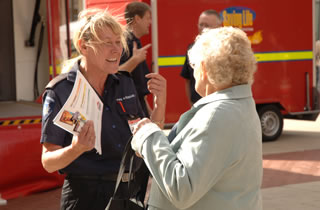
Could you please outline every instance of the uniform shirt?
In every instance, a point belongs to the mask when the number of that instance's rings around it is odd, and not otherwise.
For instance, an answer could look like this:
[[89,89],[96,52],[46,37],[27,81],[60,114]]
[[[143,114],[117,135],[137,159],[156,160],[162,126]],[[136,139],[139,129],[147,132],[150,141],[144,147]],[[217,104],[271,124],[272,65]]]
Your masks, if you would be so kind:
[[[70,174],[97,175],[111,173],[117,173],[119,169],[122,153],[126,144],[130,139],[132,135],[128,123],[127,119],[137,117],[135,116],[144,117],[132,80],[129,76],[121,74],[109,74],[106,81],[103,96],[100,97],[104,105],[102,115],[101,143],[102,151],[102,155],[99,155],[95,149],[84,153],[65,168],[60,170],[60,172]],[[73,88],[77,72],[80,64],[76,63],[67,75],[67,77],[59,82],[53,88],[45,90],[44,97],[44,101],[41,137],[41,143],[47,142],[64,147],[70,145],[72,140],[72,134],[53,124],[53,120],[68,98]],[[123,107],[117,102],[121,99]]]
[[[195,87],[195,79],[193,75],[194,69],[190,66],[189,61],[188,52],[186,55],[186,59],[180,74],[182,77],[188,80],[190,80],[190,85],[189,83],[190,89],[190,99],[192,103],[194,103],[200,99],[202,97],[196,92]],[[192,43],[190,46],[189,44],[188,51],[193,45]]]
[[187,112],[181,116],[177,124],[174,140],[170,143],[164,133],[152,123],[146,124],[136,133],[131,143],[133,149],[141,154],[153,177],[148,204],[150,210],[174,210],[178,209],[195,210],[262,210],[262,205],[260,189],[262,178],[262,137],[260,121],[256,111],[255,103],[252,97],[250,85],[239,85],[213,93],[201,99]]
[[[133,80],[139,97],[140,103],[144,112],[145,112],[146,116],[149,116],[146,104],[145,103],[144,97],[150,93],[147,87],[147,83],[148,79],[144,76],[149,73],[150,73],[149,69],[145,60],[144,61],[138,64],[135,69],[131,72],[131,76]],[[133,44],[135,41],[137,45],[137,49],[143,48],[142,47],[142,45],[140,41],[137,37],[135,37],[133,33],[130,33],[127,39],[127,43],[129,51],[129,54],[124,53],[121,58],[120,61],[120,65],[124,63],[132,57],[133,49]],[[122,70],[126,70],[124,69],[119,69]]]

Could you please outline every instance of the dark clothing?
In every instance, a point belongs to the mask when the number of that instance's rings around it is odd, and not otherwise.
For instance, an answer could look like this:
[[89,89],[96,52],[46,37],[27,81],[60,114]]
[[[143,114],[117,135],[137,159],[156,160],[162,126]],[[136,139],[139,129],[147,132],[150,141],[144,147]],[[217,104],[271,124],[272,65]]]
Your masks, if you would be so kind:
[[[89,210],[105,209],[109,201],[109,199],[113,194],[115,182],[96,180],[72,179],[66,178],[63,185],[61,198],[60,209],[62,210],[66,209]],[[120,186],[124,186],[124,190],[119,190],[118,193],[120,195],[127,192],[125,188],[128,183],[121,183]]]
[[[145,116],[142,111],[132,79],[128,76],[122,73],[118,73],[113,75],[108,75],[105,85],[103,96],[100,98],[104,105],[102,114],[101,137],[101,141],[102,155],[99,155],[95,149],[84,153],[66,167],[58,172],[70,175],[100,176],[106,174],[116,175],[119,169],[120,163],[125,146],[132,136],[131,131],[128,124],[128,120],[137,117],[143,118]],[[65,147],[71,144],[73,135],[53,124],[53,120],[68,98],[73,88],[77,72],[80,70],[77,62],[67,75],[65,79],[63,79],[53,87],[46,90],[43,97],[44,101],[43,111],[41,144],[46,142]],[[101,186],[97,187],[99,183],[92,184],[93,181],[83,180],[89,184],[87,189],[85,184],[80,186],[70,185],[70,180],[67,185],[76,187],[70,191],[69,189],[62,192],[62,197],[72,198],[72,192],[84,191],[76,198],[79,200],[81,207],[75,209],[105,209],[103,208],[83,208],[81,203],[87,201],[82,201],[82,194],[89,203],[97,194],[102,193],[103,202],[109,202],[108,196],[112,195],[115,179],[112,183],[112,187],[106,180],[101,181]],[[134,171],[141,166],[144,166],[142,159],[136,158],[134,161],[135,164],[133,170]],[[108,190],[100,190],[106,186]],[[145,184],[146,185],[148,176],[146,176]],[[119,101],[123,102],[120,105]],[[65,203],[68,201],[62,201]]]
[[[60,209],[64,209],[91,210],[104,210],[108,203],[109,199],[113,195],[116,182],[102,180],[74,178],[69,178],[68,175],[64,181],[62,189],[61,201],[60,205]],[[118,188],[117,192],[115,196],[117,198],[123,198],[128,197],[128,183],[121,182]]]
[[[184,78],[188,80],[190,80],[190,100],[194,103],[200,99],[202,97],[196,92],[195,87],[195,79],[193,75],[193,71],[194,71],[192,67],[190,66],[189,61],[188,53],[186,53],[186,59],[181,72],[180,75]],[[194,45],[192,44],[191,43],[188,47],[188,50]]]
[[[139,97],[140,103],[145,114],[145,115],[149,117],[147,107],[145,102],[144,97],[150,93],[147,87],[147,83],[148,79],[144,76],[149,73],[150,73],[149,69],[145,60],[139,64],[136,67],[131,73],[131,76],[133,80]],[[137,49],[143,48],[140,40],[136,37],[135,37],[133,33],[130,33],[127,39],[127,43],[129,51],[129,54],[123,53],[123,54],[120,60],[120,65],[121,65],[127,61],[132,57],[133,51],[133,44],[135,41],[137,45]],[[120,69],[121,72],[121,70],[125,71],[125,69]]]

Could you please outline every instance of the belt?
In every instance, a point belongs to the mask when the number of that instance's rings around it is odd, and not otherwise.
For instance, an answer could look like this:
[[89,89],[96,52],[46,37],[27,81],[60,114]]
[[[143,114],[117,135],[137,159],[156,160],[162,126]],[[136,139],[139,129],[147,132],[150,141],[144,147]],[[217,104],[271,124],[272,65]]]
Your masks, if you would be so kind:
[[[118,174],[113,174],[95,175],[83,175],[71,174],[67,174],[66,179],[82,179],[95,180],[112,181],[117,181],[117,178]],[[129,173],[124,173],[121,179],[122,182],[128,182],[129,180]],[[133,180],[133,174],[131,174],[130,180]]]

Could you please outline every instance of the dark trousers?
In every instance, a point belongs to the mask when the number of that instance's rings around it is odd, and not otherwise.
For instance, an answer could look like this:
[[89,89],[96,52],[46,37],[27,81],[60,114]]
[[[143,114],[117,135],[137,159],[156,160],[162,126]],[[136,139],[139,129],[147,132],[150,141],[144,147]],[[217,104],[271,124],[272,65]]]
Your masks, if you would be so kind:
[[[110,198],[113,196],[115,184],[115,181],[97,180],[92,179],[70,178],[67,177],[64,181],[62,190],[61,199],[60,209],[63,210],[105,210]],[[116,197],[126,197],[128,193],[128,183],[120,183]]]

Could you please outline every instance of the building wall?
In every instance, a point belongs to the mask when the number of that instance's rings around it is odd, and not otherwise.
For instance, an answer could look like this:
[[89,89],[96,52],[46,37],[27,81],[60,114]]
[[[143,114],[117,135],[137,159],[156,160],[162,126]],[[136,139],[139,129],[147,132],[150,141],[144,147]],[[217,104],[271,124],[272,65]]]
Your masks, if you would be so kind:
[[[25,47],[25,40],[29,39],[31,28],[34,10],[36,0],[13,0],[13,8],[14,30],[15,50],[16,72],[16,83],[17,101],[35,101],[33,90],[34,90],[34,76],[38,46],[39,37],[40,31],[40,24],[37,25],[35,36],[35,47]],[[47,31],[46,27],[44,31],[44,36],[42,49],[38,66],[38,88],[41,95],[43,91],[45,86],[49,80],[49,69],[48,52]],[[46,24],[46,1],[41,0],[40,8],[39,12],[43,20]]]

